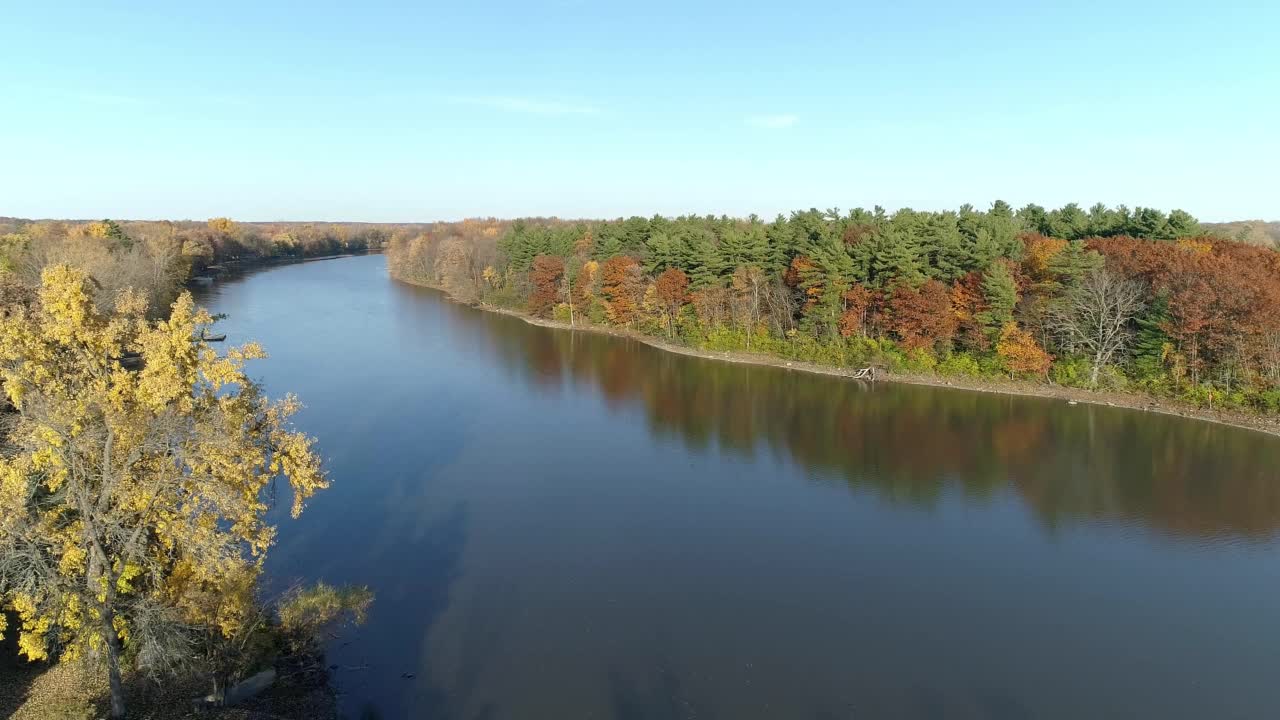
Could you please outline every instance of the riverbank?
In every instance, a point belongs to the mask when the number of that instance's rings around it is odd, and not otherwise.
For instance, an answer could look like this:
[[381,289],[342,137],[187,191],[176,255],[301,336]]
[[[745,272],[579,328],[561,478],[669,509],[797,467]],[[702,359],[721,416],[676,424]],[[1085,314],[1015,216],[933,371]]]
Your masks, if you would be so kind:
[[[878,368],[876,380],[979,392],[1060,400],[1069,404],[1089,404],[1152,412],[1211,422],[1264,433],[1280,437],[1280,419],[1231,410],[1209,410],[1171,399],[1118,391],[1098,391],[1025,381],[891,372]],[[392,276],[395,281],[439,291],[450,301],[483,310],[518,318],[529,324],[552,329],[596,333],[631,339],[663,351],[694,357],[733,363],[767,366],[790,370],[852,379],[856,369],[835,367],[808,362],[789,360],[766,354],[735,351],[707,351],[667,341],[634,331],[606,326],[574,324],[531,316],[524,312],[480,302],[463,302],[443,287]]]
[[[321,720],[337,720],[337,695],[331,686],[292,678],[282,679],[262,694],[235,707],[218,707],[196,710],[192,700],[207,692],[207,686],[192,679],[173,681],[158,685],[139,675],[125,677],[129,698],[129,717],[150,720],[184,720],[188,718],[203,718],[207,720],[261,720],[267,718]],[[106,717],[108,710],[108,687],[104,672],[99,668],[73,663],[59,664],[29,663],[18,656],[0,658],[0,666],[5,672],[0,677],[0,715],[17,720],[92,720]]]

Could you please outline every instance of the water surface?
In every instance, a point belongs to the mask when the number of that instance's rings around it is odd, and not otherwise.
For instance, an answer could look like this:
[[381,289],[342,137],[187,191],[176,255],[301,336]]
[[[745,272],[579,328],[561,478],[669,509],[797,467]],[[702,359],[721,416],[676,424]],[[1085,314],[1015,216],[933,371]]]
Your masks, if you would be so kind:
[[667,718],[1264,718],[1280,714],[1280,567],[1276,556],[1280,511],[1280,440],[1259,433],[1137,411],[930,388],[859,382],[678,356],[619,338],[550,330],[446,302],[438,293],[390,281],[382,256],[369,256],[280,267],[219,282],[201,298],[225,320],[230,342],[259,339],[273,357],[252,367],[273,394],[295,391],[307,406],[297,423],[318,438],[334,482],[295,522],[282,513],[280,539],[268,566],[273,578],[369,584],[377,596],[370,622],[330,650],[345,713],[354,717],[466,719]]

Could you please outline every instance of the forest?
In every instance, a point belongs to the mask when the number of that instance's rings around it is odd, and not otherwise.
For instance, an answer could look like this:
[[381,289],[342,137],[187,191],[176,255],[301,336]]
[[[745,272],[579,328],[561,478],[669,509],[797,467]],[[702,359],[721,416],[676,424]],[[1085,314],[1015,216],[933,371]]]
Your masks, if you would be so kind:
[[1204,227],[1185,210],[1069,205],[1055,210],[997,202],[984,212],[967,205],[956,211],[806,210],[773,219],[696,216],[577,221],[539,218],[510,221],[482,220],[435,224],[416,234],[402,231],[387,239],[388,262],[393,277],[443,288],[460,300],[510,308],[577,326],[616,327],[709,351],[758,353],[840,367],[880,366],[891,372],[1031,380],[1081,388],[1140,392],[1185,401],[1201,407],[1280,413],[1280,253],[1268,246],[1243,243]]
[[63,263],[87,271],[98,289],[97,296],[105,306],[127,287],[143,293],[153,311],[167,308],[188,280],[224,263],[327,256],[381,248],[392,234],[418,232],[425,226],[318,223],[243,223],[224,218],[213,218],[205,222],[181,221],[119,221],[108,219],[96,221],[30,220],[0,217],[0,306],[31,300],[44,268]]

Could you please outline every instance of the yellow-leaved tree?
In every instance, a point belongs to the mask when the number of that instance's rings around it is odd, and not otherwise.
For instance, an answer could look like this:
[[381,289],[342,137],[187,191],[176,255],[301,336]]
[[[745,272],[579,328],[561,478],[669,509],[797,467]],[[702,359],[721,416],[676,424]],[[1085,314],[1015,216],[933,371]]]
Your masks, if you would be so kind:
[[144,301],[133,291],[122,292],[113,312],[98,311],[92,297],[92,281],[82,272],[61,264],[45,269],[36,303],[0,318],[0,380],[13,407],[7,443],[0,457],[0,605],[17,613],[20,650],[30,659],[97,657],[107,662],[113,718],[125,715],[120,666],[125,659],[152,671],[191,655],[202,634],[235,635],[254,611],[252,590],[275,529],[265,521],[272,481],[285,476],[291,485],[295,518],[308,498],[328,484],[309,437],[289,429],[288,419],[299,406],[292,397],[272,403],[244,373],[245,361],[265,356],[255,343],[218,354],[201,338],[213,319],[184,293],[173,305],[167,321],[147,321]]

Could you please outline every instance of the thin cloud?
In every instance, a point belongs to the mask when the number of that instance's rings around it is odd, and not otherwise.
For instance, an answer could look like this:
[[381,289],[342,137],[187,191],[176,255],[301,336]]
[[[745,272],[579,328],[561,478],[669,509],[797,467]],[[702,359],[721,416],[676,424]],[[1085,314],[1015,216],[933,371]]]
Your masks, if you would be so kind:
[[763,115],[749,116],[747,119],[748,124],[758,128],[771,129],[782,129],[789,128],[797,124],[799,120],[799,116],[792,114],[775,114],[773,115]]
[[483,107],[505,112],[548,116],[589,115],[598,114],[600,109],[591,105],[568,103],[558,101],[502,96],[469,96],[448,98],[453,104]]

